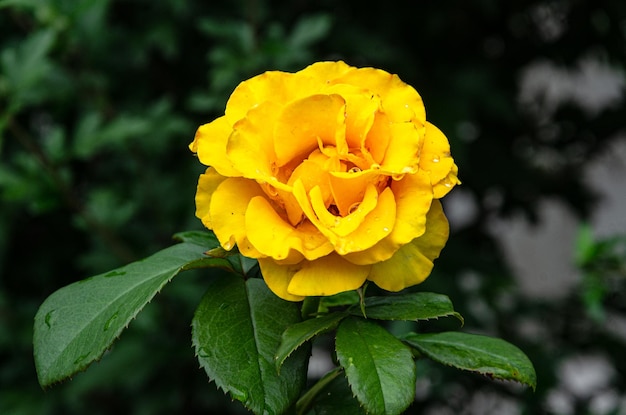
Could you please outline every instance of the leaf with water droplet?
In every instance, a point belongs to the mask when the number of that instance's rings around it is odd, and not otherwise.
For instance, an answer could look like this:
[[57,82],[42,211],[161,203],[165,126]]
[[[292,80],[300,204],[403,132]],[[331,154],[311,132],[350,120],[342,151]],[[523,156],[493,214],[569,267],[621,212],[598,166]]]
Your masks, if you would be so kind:
[[201,233],[180,234],[184,242],[165,249],[145,259],[106,273],[95,276],[60,289],[48,297],[40,307],[35,317],[33,339],[35,364],[39,381],[42,386],[47,386],[64,379],[85,368],[94,361],[99,359],[126,327],[163,286],[187,266],[205,257],[204,252],[217,246],[217,240],[207,232]]
[[55,313],[55,310],[52,310],[45,314],[44,322],[49,329],[51,327],[53,314]]
[[227,275],[219,275],[210,280],[208,288],[195,313],[192,323],[192,340],[201,365],[215,384],[255,413],[283,414],[295,402],[306,382],[309,348],[304,346],[295,351],[284,362],[279,375],[274,364],[274,357],[281,340],[281,335],[287,327],[300,321],[300,311],[297,304],[280,299],[269,290],[263,280],[255,278],[245,280]]
[[105,331],[109,330],[109,329],[117,319],[119,315],[117,312],[111,316],[106,322],[104,326],[104,329]]

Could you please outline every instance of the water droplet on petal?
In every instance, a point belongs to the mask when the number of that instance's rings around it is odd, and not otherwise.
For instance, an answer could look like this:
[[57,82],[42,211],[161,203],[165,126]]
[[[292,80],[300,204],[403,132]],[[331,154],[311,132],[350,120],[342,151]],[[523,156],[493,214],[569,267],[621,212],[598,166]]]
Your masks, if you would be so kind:
[[385,232],[389,232],[389,228],[388,227],[384,227],[383,230]]
[[434,156],[432,160],[433,163],[437,163],[441,160],[440,159],[438,156]]

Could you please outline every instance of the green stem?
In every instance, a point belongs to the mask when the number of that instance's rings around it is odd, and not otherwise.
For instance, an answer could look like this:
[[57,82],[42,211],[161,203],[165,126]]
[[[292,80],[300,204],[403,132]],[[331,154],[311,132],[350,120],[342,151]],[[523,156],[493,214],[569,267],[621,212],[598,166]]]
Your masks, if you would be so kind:
[[297,401],[296,406],[296,415],[305,415],[311,408],[316,398],[323,389],[341,373],[342,369],[338,367],[329,372],[324,376],[315,384]]
[[301,310],[301,315],[303,319],[309,319],[313,317],[318,313],[319,309],[320,297],[306,297],[304,298]]

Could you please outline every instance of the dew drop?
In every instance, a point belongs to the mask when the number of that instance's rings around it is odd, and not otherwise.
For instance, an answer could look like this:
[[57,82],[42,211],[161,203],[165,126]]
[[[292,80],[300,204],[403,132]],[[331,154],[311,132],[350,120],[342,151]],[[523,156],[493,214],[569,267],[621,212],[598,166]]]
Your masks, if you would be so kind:
[[115,321],[118,317],[118,313],[117,312],[111,316],[105,323],[104,327],[104,331],[107,331]]
[[389,232],[389,228],[388,227],[384,227],[383,230],[385,232]]
[[445,182],[444,185],[445,187],[450,188],[452,187],[452,184],[449,182]]
[[440,160],[439,156],[434,156],[432,160],[433,163],[438,163]]
[[248,398],[248,394],[247,391],[238,389],[232,385],[228,386],[229,391],[233,398],[241,402],[246,402]]
[[213,355],[210,349],[205,348],[201,348],[199,351],[198,356],[202,358],[209,358],[213,357]]
[[56,314],[56,310],[51,310],[45,315],[44,320],[45,323],[48,328],[50,328],[53,321],[53,316],[55,312]]
[[73,363],[76,364],[78,364],[84,360],[89,356],[89,353],[82,355],[77,358]]

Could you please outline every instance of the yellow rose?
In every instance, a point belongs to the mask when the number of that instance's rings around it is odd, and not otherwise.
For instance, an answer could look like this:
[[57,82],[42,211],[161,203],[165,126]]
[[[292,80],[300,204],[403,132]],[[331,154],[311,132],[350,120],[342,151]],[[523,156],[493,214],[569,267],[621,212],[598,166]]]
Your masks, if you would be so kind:
[[368,279],[385,290],[398,291],[421,282],[430,274],[433,264],[448,238],[448,224],[438,200],[458,184],[457,168],[450,154],[449,142],[441,131],[426,121],[425,110],[420,95],[396,76],[375,68],[354,68],[340,61],[316,63],[296,73],[266,72],[241,83],[233,92],[226,106],[225,115],[199,128],[190,148],[208,168],[199,180],[196,198],[197,215],[206,227],[213,230],[223,247],[229,251],[236,244],[243,255],[258,259],[263,276],[270,289],[283,299],[298,301],[307,296],[322,296],[357,289]]

